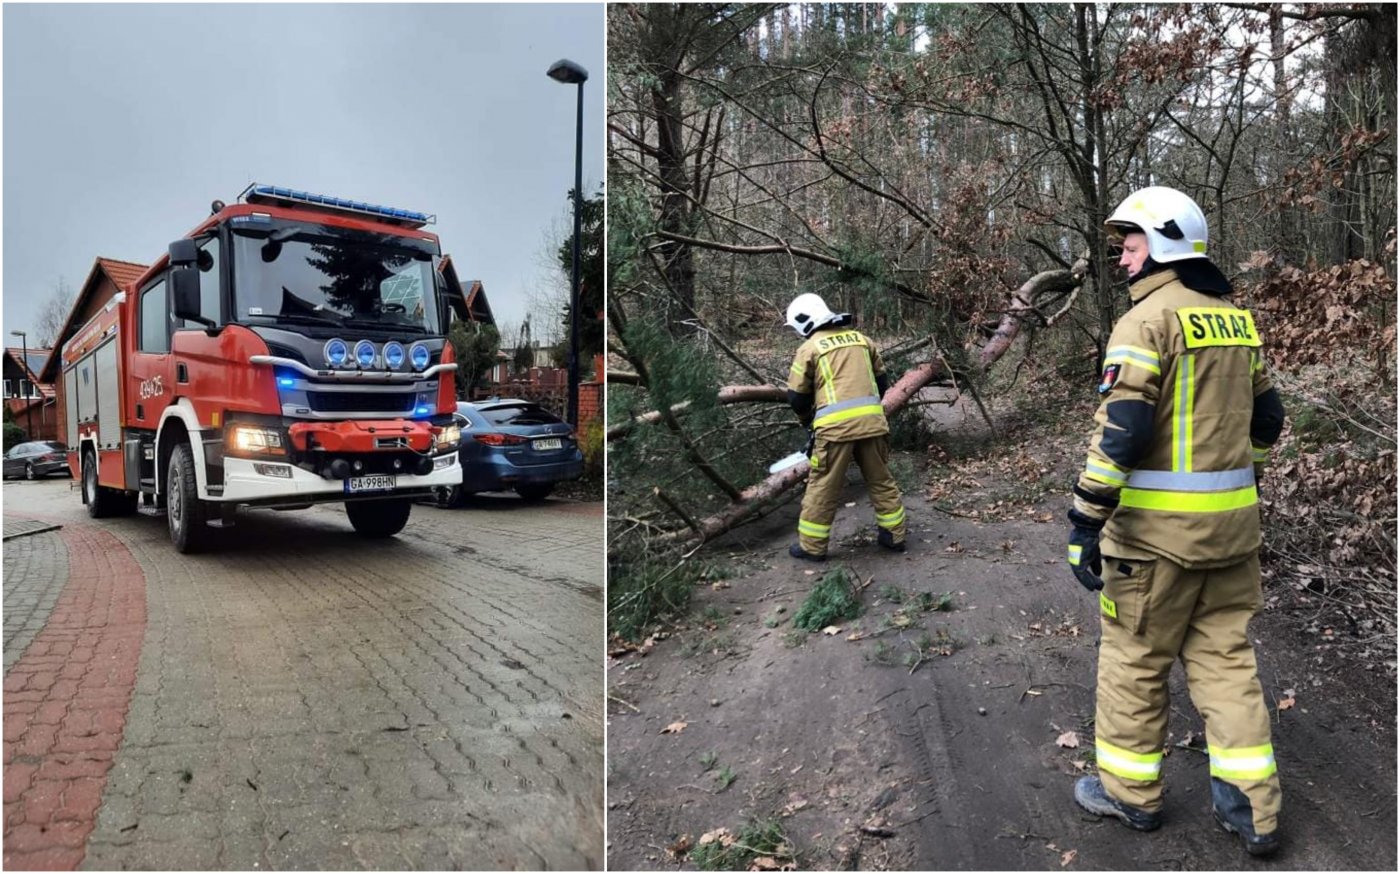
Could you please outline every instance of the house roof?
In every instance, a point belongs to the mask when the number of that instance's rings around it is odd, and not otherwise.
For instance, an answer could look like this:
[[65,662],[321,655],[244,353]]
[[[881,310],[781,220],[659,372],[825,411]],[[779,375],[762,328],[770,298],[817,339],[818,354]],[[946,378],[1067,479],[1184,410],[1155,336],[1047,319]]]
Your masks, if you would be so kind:
[[[42,372],[48,356],[52,350],[45,348],[27,349],[28,361],[28,377],[37,384],[37,376]],[[25,347],[7,347],[5,351],[14,360],[16,364],[20,364],[26,351]]]
[[[104,275],[121,291],[138,279],[149,269],[148,265],[116,259],[98,257],[78,293],[66,320],[54,343],[54,349],[59,350],[82,324],[74,324],[75,316],[83,310],[96,292],[100,277]],[[51,383],[56,380],[60,354],[51,354],[37,377],[40,383]]]
[[481,281],[473,279],[462,282],[462,286],[468,310],[475,321],[493,325],[495,324],[494,316],[490,307]]

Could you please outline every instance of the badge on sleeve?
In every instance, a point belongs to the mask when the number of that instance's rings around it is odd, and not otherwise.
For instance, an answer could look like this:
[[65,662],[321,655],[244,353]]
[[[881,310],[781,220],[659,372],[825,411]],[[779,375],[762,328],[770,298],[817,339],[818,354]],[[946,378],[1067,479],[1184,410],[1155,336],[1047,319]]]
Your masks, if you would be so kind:
[[1121,370],[1121,364],[1116,363],[1106,366],[1103,372],[1102,377],[1097,389],[1100,394],[1106,394],[1113,388],[1117,381]]

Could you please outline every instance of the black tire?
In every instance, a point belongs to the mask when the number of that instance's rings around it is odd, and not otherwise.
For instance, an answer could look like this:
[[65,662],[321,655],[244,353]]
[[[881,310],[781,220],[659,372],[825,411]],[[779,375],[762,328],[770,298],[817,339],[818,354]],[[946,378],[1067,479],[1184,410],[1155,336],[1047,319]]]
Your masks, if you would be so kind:
[[346,503],[346,511],[350,522],[359,536],[369,538],[386,538],[396,535],[405,527],[412,509],[412,499],[391,499],[386,500],[361,501]]
[[102,518],[112,515],[114,511],[110,491],[98,484],[98,468],[95,454],[90,450],[82,454],[81,459],[83,499],[91,518]]
[[32,462],[27,462],[26,465],[25,470],[26,480],[33,481],[39,479],[34,470]]
[[520,497],[528,502],[539,502],[544,500],[551,494],[554,489],[554,483],[532,483],[517,486],[515,490]]
[[166,516],[171,540],[177,551],[188,554],[200,551],[208,545],[211,531],[207,525],[208,509],[205,503],[198,498],[197,485],[192,449],[188,443],[181,442],[175,446],[168,464],[166,482]]
[[460,484],[449,487],[441,487],[436,490],[437,506],[445,509],[459,507],[464,503],[465,495]]

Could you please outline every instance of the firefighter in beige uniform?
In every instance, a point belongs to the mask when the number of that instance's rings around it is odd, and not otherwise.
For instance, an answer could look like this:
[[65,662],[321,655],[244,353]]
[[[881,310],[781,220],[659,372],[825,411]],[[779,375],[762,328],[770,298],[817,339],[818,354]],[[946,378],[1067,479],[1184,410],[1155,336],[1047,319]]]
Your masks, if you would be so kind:
[[799,543],[790,546],[790,556],[804,560],[824,561],[846,471],[852,460],[858,465],[867,486],[876,517],[879,545],[899,553],[905,550],[906,521],[900,491],[889,470],[889,427],[880,402],[888,383],[878,352],[864,335],[850,327],[851,315],[833,313],[816,294],[801,294],[788,306],[787,323],[806,339],[796,353],[788,384],[788,401],[814,435],[810,472],[799,519]]
[[1068,562],[1083,585],[1099,592],[1102,626],[1095,729],[1098,776],[1080,778],[1074,790],[1079,805],[1145,831],[1160,826],[1163,749],[1168,717],[1168,674],[1177,657],[1184,663],[1191,698],[1206,723],[1213,812],[1221,826],[1242,837],[1250,854],[1276,850],[1281,796],[1271,741],[1269,719],[1246,626],[1261,604],[1258,550],[1261,542],[1256,477],[1283,426],[1284,411],[1264,367],[1260,341],[1250,313],[1229,303],[1230,283],[1205,256],[1207,232],[1204,214],[1188,196],[1169,188],[1152,187],[1133,193],[1107,221],[1111,233],[1122,239],[1133,306],[1113,329],[1099,390],[1103,396],[1085,467],[1075,488]]

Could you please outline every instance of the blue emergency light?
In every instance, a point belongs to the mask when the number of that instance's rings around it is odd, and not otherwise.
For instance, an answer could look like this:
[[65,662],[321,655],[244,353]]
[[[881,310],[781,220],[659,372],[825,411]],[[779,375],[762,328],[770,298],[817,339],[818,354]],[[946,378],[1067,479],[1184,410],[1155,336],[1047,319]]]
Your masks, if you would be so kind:
[[369,215],[390,220],[416,228],[435,223],[434,215],[318,194],[287,188],[253,184],[239,196],[247,203],[272,203],[287,202],[310,205],[342,211]]

